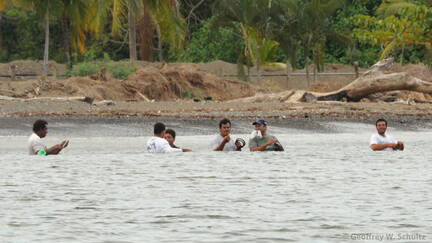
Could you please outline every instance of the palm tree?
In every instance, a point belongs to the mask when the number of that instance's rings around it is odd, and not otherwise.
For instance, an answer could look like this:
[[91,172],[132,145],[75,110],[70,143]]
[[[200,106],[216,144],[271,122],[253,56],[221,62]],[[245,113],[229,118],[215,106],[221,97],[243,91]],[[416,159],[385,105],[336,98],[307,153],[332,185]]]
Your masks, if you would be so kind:
[[245,44],[243,54],[246,59],[245,61],[255,64],[259,75],[260,66],[263,64],[263,56],[261,55],[264,46],[276,45],[269,40],[272,14],[275,8],[274,5],[275,0],[256,0],[252,1],[248,0],[218,0],[213,6],[213,11],[219,26],[231,26],[235,28],[242,37]]
[[62,8],[62,0],[12,0],[15,5],[24,9],[33,11],[41,17],[41,22],[43,22],[45,33],[44,55],[43,62],[43,76],[46,77],[48,76],[48,71],[49,49],[49,34],[50,18],[57,16]]
[[184,43],[185,37],[185,23],[178,10],[179,6],[176,0],[95,0],[94,5],[92,9],[96,10],[94,14],[97,20],[95,25],[92,26],[93,31],[96,35],[100,34],[101,30],[107,23],[111,12],[112,24],[111,31],[114,36],[119,36],[122,32],[122,27],[127,19],[128,27],[129,47],[131,61],[137,60],[136,41],[136,33],[139,33],[141,38],[141,58],[144,60],[152,60],[154,31],[157,30],[160,36],[159,41],[167,43],[174,48],[179,48]]
[[173,50],[178,50],[182,48],[186,39],[186,21],[180,13],[180,2],[177,0],[142,0],[143,6],[143,15],[139,24],[140,28],[139,32],[141,41],[141,58],[144,60],[152,60],[153,50],[153,43],[154,33],[156,32],[158,39],[158,45],[159,61],[163,61],[162,51],[162,44],[165,43],[169,45]]
[[70,67],[72,66],[71,57],[72,47],[78,50],[83,54],[85,50],[85,44],[86,34],[88,27],[89,23],[94,20],[90,14],[91,1],[85,0],[62,0],[63,9],[62,10],[61,17],[63,33],[63,42],[68,65]]
[[281,0],[279,7],[281,13],[277,17],[278,27],[277,34],[280,39],[281,47],[287,54],[292,66],[296,68],[298,48],[303,47],[303,55],[305,59],[305,64],[307,79],[309,83],[309,65],[311,61],[314,63],[314,71],[316,79],[317,72],[322,70],[324,60],[325,46],[326,42],[330,36],[339,36],[339,34],[334,32],[330,27],[330,18],[335,14],[338,9],[342,8],[345,4],[347,0],[307,0],[303,1],[295,0]]
[[2,43],[1,28],[2,16],[2,12],[5,8],[6,6],[6,0],[0,0],[0,50],[2,50]]
[[137,60],[136,37],[136,20],[141,14],[142,8],[142,4],[141,0],[93,0],[90,6],[91,15],[93,20],[88,27],[91,33],[98,38],[100,37],[107,23],[111,23],[111,34],[114,36],[120,36],[123,32],[123,26],[126,21],[128,23],[129,51],[131,63]]

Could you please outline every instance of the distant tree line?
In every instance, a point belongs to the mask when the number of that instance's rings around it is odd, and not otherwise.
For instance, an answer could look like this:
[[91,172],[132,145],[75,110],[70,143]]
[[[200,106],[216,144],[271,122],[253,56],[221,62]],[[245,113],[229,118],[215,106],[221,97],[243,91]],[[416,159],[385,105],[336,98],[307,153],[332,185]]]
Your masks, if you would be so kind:
[[[70,66],[77,63],[104,59],[115,60],[127,60],[205,62],[220,60],[258,68],[268,65],[286,65],[294,69],[308,67],[312,63],[315,72],[323,70],[323,63],[357,64],[361,66],[368,66],[380,59],[390,56],[396,57],[402,63],[430,62],[432,55],[432,0],[226,0],[0,0],[0,62],[31,59],[43,59],[45,64],[50,60],[66,63]],[[44,74],[48,72],[46,64]]]

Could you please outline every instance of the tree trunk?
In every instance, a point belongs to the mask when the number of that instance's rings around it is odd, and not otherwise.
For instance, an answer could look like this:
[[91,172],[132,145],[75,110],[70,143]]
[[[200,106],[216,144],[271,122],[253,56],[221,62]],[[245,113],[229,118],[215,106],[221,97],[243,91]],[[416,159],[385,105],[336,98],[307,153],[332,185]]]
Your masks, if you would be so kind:
[[309,66],[309,62],[307,57],[306,60],[305,72],[306,71],[307,87],[311,86],[310,85],[310,79]]
[[329,101],[339,101],[344,100],[356,102],[373,94],[398,90],[403,90],[414,91],[432,95],[432,82],[427,82],[414,77],[404,72],[394,73],[387,74],[385,71],[389,69],[394,62],[393,58],[389,58],[377,63],[370,69],[348,85],[336,91],[327,93],[307,92],[302,90],[290,91],[286,91],[281,93],[268,95],[263,95],[241,99],[241,101],[254,102],[260,102],[261,100],[270,101],[293,102]]
[[261,48],[257,47],[257,51],[256,64],[257,76],[258,82],[260,82],[262,77],[261,76],[261,62],[260,49]]
[[67,61],[67,65],[70,69],[72,68],[71,53],[71,42],[70,35],[71,37],[70,30],[70,22],[68,18],[67,17],[63,17],[62,21],[63,29],[63,43]]
[[158,50],[159,62],[163,62],[164,61],[163,52],[162,41],[161,37],[161,33],[160,28],[158,24],[156,24],[156,29],[158,40]]
[[49,11],[47,8],[45,15],[45,39],[44,54],[43,71],[43,75],[46,79],[48,76],[48,67],[49,49]]
[[2,36],[1,26],[2,22],[2,14],[0,11],[0,58],[1,56],[1,50],[3,50],[2,43],[3,45],[2,41],[3,43]]
[[394,61],[392,58],[389,58],[377,63],[367,72],[346,86],[336,91],[327,93],[311,93],[318,100],[340,100],[345,98],[349,101],[358,101],[372,94],[390,91],[401,90],[406,90],[419,92],[423,93],[432,94],[432,82],[427,82],[414,77],[404,72],[386,74],[385,71],[390,68]]
[[130,62],[134,63],[137,59],[137,51],[136,28],[136,17],[134,12],[129,7],[128,13],[129,33],[129,46]]
[[404,56],[405,46],[404,44],[402,47],[400,59],[400,65],[403,65]]
[[317,81],[318,73],[318,66],[316,63],[314,66],[314,83],[318,82]]
[[290,79],[290,61],[288,60],[286,64],[286,74],[287,76],[286,75],[287,86]]
[[354,66],[355,77],[358,78],[359,76],[359,63],[356,61],[355,60],[353,64]]
[[153,59],[153,45],[154,25],[149,11],[149,7],[148,4],[146,0],[143,0],[143,16],[139,23],[140,46],[140,49],[141,59],[145,61],[152,61]]

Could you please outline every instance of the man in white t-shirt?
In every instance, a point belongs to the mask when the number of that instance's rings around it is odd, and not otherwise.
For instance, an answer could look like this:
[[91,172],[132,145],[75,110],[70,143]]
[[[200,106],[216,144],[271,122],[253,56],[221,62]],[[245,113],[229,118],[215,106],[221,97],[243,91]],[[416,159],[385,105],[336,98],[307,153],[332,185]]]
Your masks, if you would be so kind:
[[211,141],[210,146],[213,151],[240,151],[242,147],[243,146],[239,143],[241,142],[236,142],[230,137],[231,127],[231,123],[229,119],[223,118],[219,123],[219,133],[214,136]]
[[387,125],[387,121],[384,119],[378,119],[376,122],[376,126],[377,132],[371,136],[370,142],[370,146],[372,150],[376,151],[380,151],[384,150],[389,151],[400,150],[404,150],[404,144],[402,141],[398,141],[394,139],[394,138],[387,134],[384,133],[386,133]]
[[160,153],[181,152],[190,152],[190,150],[171,147],[166,139],[164,139],[165,132],[166,128],[164,124],[162,123],[156,123],[154,126],[154,136],[149,139],[147,143],[147,151],[151,153]]
[[30,155],[55,155],[60,153],[60,151],[68,146],[69,141],[65,140],[60,143],[53,146],[49,148],[45,145],[42,139],[43,138],[47,135],[48,131],[47,125],[48,123],[44,120],[37,120],[33,125],[33,131],[34,133],[29,137],[28,142],[28,150]]

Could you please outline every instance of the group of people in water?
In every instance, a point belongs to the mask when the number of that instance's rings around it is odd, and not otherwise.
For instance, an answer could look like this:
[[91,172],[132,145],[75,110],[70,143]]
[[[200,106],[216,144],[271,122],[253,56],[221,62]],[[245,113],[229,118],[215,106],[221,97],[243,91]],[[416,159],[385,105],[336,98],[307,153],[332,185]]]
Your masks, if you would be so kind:
[[[191,149],[180,148],[175,145],[175,131],[171,129],[167,129],[163,123],[156,123],[154,126],[154,133],[147,143],[147,151],[153,153],[180,152],[191,152]],[[267,132],[267,121],[263,119],[257,119],[252,124],[256,127],[249,140],[249,147],[250,151],[282,151],[284,150],[278,139]],[[219,132],[211,140],[210,145],[211,151],[241,151],[246,144],[246,142],[241,138],[235,139],[231,138],[231,120],[224,118],[219,123]]]
[[[146,148],[148,152],[153,153],[188,152],[193,150],[178,147],[174,144],[176,136],[175,130],[167,129],[163,123],[157,122],[153,128],[153,136],[149,138]],[[268,133],[268,122],[263,119],[256,119],[252,124],[255,128],[251,134],[248,143],[249,150],[253,152],[258,151],[284,151],[284,148],[276,137]],[[43,120],[37,120],[33,125],[33,133],[28,140],[29,155],[54,155],[58,154],[69,145],[69,141],[65,140],[51,147],[47,147],[42,140],[48,133],[47,121]],[[219,123],[219,132],[210,140],[210,147],[212,151],[240,151],[245,147],[246,143],[241,137],[234,140],[231,136],[231,121],[225,117]],[[399,150],[404,150],[404,143],[395,139],[386,133],[387,127],[387,121],[384,119],[378,119],[375,124],[377,132],[372,135],[370,139],[370,148],[375,151],[386,150],[390,151]]]

